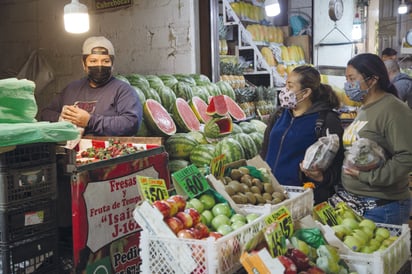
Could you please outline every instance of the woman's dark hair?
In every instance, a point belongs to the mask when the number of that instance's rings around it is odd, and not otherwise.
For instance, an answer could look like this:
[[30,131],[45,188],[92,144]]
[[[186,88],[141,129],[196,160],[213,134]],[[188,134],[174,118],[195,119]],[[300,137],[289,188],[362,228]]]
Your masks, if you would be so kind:
[[364,79],[371,78],[377,78],[378,82],[377,83],[380,89],[381,89],[388,93],[392,94],[397,97],[398,97],[396,88],[390,81],[389,77],[388,72],[384,63],[378,55],[369,53],[365,53],[354,56],[351,60],[350,59],[347,65],[351,65],[353,67],[362,75]]
[[330,85],[324,84],[321,83],[321,79],[319,71],[314,68],[314,67],[306,65],[302,65],[304,66],[299,66],[293,69],[293,72],[299,74],[301,89],[310,88],[312,91],[310,98],[312,102],[323,101],[327,103],[332,109],[340,107],[340,102],[338,97]]

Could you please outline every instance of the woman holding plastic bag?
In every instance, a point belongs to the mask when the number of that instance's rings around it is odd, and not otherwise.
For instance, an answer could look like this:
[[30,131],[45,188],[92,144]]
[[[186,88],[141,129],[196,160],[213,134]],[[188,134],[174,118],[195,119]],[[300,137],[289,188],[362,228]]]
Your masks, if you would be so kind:
[[[289,74],[285,88],[279,94],[281,108],[270,117],[263,141],[262,150],[260,154],[270,167],[273,174],[282,185],[303,186],[305,182],[311,182],[314,192],[315,204],[325,201],[333,195],[335,186],[339,183],[343,156],[342,139],[343,130],[339,116],[333,109],[338,108],[340,104],[339,99],[331,87],[320,82],[320,73],[314,68],[310,66],[298,66]],[[303,161],[307,149],[318,141],[321,137],[326,136],[327,128],[330,134],[335,134],[339,137],[337,154],[329,165],[323,169],[315,166],[303,166]]]
[[408,106],[398,99],[396,89],[390,82],[387,71],[383,62],[377,55],[366,53],[353,57],[348,63],[346,70],[346,82],[344,88],[347,96],[352,100],[362,103],[356,118],[345,130],[343,138],[343,143],[346,149],[342,175],[342,190],[338,190],[337,194],[330,200],[333,202],[343,200],[357,212],[365,217],[377,222],[400,225],[408,222],[411,205],[408,178],[408,174],[412,169],[412,111]]

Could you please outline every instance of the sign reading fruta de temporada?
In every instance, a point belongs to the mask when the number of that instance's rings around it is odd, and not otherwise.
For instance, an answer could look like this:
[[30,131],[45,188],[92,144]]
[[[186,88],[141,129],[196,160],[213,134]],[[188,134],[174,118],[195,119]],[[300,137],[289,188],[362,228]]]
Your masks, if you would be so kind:
[[113,163],[102,166],[98,163],[90,164],[88,168],[79,169],[72,177],[72,207],[74,263],[77,273],[114,273],[118,274],[139,273],[141,260],[139,250],[140,227],[133,217],[133,211],[142,198],[139,193],[137,177],[141,176],[164,179],[167,187],[171,186],[167,166],[167,153],[163,152],[139,158],[137,152],[136,159],[130,157],[123,162],[117,160]]

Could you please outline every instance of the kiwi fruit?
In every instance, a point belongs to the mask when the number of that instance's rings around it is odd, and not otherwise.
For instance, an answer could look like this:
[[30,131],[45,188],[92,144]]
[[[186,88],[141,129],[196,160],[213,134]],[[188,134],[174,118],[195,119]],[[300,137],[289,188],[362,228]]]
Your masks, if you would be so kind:
[[237,168],[244,174],[249,174],[250,172],[248,168],[244,166],[242,167]]
[[253,186],[249,189],[254,193],[256,193],[261,194],[261,190],[256,186]]
[[253,183],[252,181],[252,185],[257,186],[260,190],[262,192],[264,191],[264,187],[262,182],[259,180],[260,181],[256,181]]
[[253,186],[252,185],[252,176],[248,175],[250,174],[245,174],[240,178],[240,182],[247,185],[249,187]]
[[230,177],[234,180],[239,180],[242,176],[243,175],[242,171],[241,171],[238,169],[232,169],[230,172]]
[[258,204],[262,204],[265,203],[265,199],[263,199],[262,195],[258,193],[254,193],[255,198],[256,196],[256,201]]
[[247,196],[243,193],[238,193],[238,195],[239,195],[241,200],[241,204],[245,204],[249,202],[248,201]]
[[272,195],[266,192],[262,194],[263,199],[266,200],[272,200],[273,199]]
[[236,194],[237,195],[232,195],[231,197],[233,201],[237,204],[242,204],[242,202],[243,200],[241,196]]
[[233,180],[227,184],[232,187],[235,191],[237,193],[241,191],[242,190],[240,182],[235,180]]
[[245,194],[248,200],[248,203],[253,204],[253,205],[256,204],[257,199],[256,198],[252,192],[246,192]]
[[235,194],[236,194],[236,192],[232,186],[228,185],[226,185],[225,188],[225,190],[229,196],[231,196]]
[[282,193],[278,192],[274,192],[273,191],[272,196],[275,200],[275,198],[281,199],[279,200],[282,201],[286,198],[285,197]]
[[273,204],[277,204],[283,201],[279,198],[273,198],[272,201]]
[[241,188],[241,192],[245,193],[250,191],[250,189],[248,185],[240,183]]
[[272,194],[274,192],[274,188],[272,184],[270,183],[265,183],[263,184],[264,190],[264,192],[267,193]]

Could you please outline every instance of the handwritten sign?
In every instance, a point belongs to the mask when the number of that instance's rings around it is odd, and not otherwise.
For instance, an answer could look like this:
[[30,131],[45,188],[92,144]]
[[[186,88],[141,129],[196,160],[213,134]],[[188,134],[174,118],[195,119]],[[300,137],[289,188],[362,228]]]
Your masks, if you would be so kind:
[[200,172],[196,166],[192,164],[185,168],[173,173],[172,176],[173,180],[177,183],[190,198],[192,198],[204,192],[210,188],[209,184],[205,178]]
[[157,200],[166,200],[169,196],[165,182],[166,181],[162,179],[158,179],[147,177],[141,176],[137,176],[137,179],[139,183],[139,188],[141,196],[146,200],[147,200],[151,203],[152,203]]
[[220,178],[223,177],[224,173],[224,167],[225,155],[223,154],[220,155],[212,159],[210,164],[211,168],[211,174],[215,176],[216,178]]
[[337,215],[335,211],[330,205],[328,202],[322,202],[314,207],[314,209],[313,209],[315,213],[318,217],[320,222],[324,223],[323,224],[331,226],[338,225],[338,219]]
[[275,221],[267,226],[266,228],[265,226],[264,236],[267,243],[268,247],[270,253],[273,258],[286,253],[287,249],[286,244],[286,238],[284,234],[283,233],[280,223]]
[[293,232],[293,220],[291,215],[288,209],[284,206],[282,206],[282,207],[275,211],[265,218],[265,223],[267,224],[271,224],[277,222],[279,225],[284,236],[288,238],[292,236]]
[[94,7],[95,11],[104,11],[115,10],[120,8],[124,8],[132,6],[132,0],[95,0],[94,3]]

